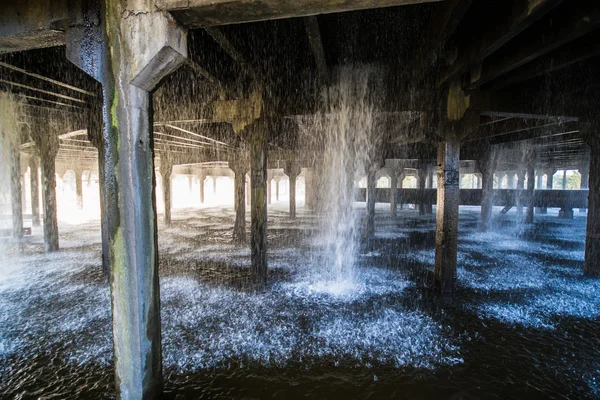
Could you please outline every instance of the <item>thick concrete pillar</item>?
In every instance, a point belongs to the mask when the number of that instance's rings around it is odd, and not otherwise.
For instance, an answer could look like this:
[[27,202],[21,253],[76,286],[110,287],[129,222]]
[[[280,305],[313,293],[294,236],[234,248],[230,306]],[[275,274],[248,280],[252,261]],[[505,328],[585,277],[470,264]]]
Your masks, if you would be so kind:
[[519,170],[517,174],[517,178],[516,207],[517,221],[521,221],[523,213],[523,191],[525,187],[525,178],[526,170]]
[[213,182],[213,194],[215,197],[216,199],[217,189],[217,176],[213,176],[212,178]]
[[317,208],[317,184],[316,173],[313,168],[305,168],[305,206],[309,209],[315,211]]
[[38,174],[39,170],[39,165],[38,160],[36,155],[31,155],[29,159],[30,175],[30,184],[31,202],[32,222],[32,226],[36,227],[40,227],[39,197],[39,178]]
[[487,146],[483,159],[478,161],[478,167],[481,172],[482,193],[481,208],[481,218],[479,227],[480,231],[484,232],[489,230],[492,218],[493,204],[493,182],[494,172],[497,162],[497,152],[488,147]]
[[437,196],[436,231],[435,265],[434,272],[436,284],[444,295],[453,293],[456,276],[458,236],[458,219],[460,199],[459,163],[460,157],[460,139],[453,135],[448,135],[445,141],[438,143],[438,173]]
[[[529,224],[533,223],[534,217],[534,202],[535,180],[535,173],[533,163],[529,163],[527,167],[527,193],[526,191],[527,206],[525,219],[525,223]],[[530,156],[533,158],[533,155]]]
[[233,231],[233,243],[240,244],[246,243],[246,226],[245,215],[246,180],[246,176],[248,169],[249,160],[244,156],[239,153],[237,157],[229,161],[229,167],[234,173],[234,204],[236,215]]
[[83,188],[82,177],[83,171],[80,169],[75,168],[77,169],[74,169],[75,180],[76,194],[76,198],[77,208],[81,210],[82,208],[83,210]]
[[563,171],[562,188],[562,190],[566,190],[567,182],[567,171],[565,168]]
[[157,9],[151,2],[124,2],[107,0],[98,7],[83,7],[84,18],[72,22],[67,32],[67,53],[70,60],[102,83],[104,106],[105,183],[110,201],[115,201],[116,214],[109,219],[113,337],[117,396],[122,399],[154,399],[160,396],[162,389],[162,369],[158,269],[158,261],[153,140],[152,93],[165,76],[177,69],[184,61],[187,53],[187,31],[180,29],[168,13]]
[[[600,277],[600,157],[590,157],[588,187],[589,187],[585,253],[584,270],[584,275],[592,277]],[[581,127],[587,142],[590,147],[591,153],[596,155],[600,153],[600,127],[596,126]]]
[[367,176],[367,184],[366,215],[366,226],[365,231],[367,240],[370,240],[374,238],[375,230],[375,215],[376,193],[376,181],[377,167],[372,167],[368,169]]
[[398,176],[397,172],[393,169],[390,169],[390,211],[390,218],[396,218],[397,214],[397,207],[396,200],[397,196]]
[[205,203],[205,188],[206,174],[200,174],[199,176],[198,174],[199,184],[199,191],[200,203],[203,204]]
[[550,169],[546,171],[547,178],[546,189],[548,190],[552,190],[553,188],[553,180],[554,176],[557,171],[556,169]]
[[19,239],[23,237],[23,200],[21,176],[20,153],[20,143],[15,140],[10,140],[10,173],[11,187],[12,233],[13,238]]
[[[404,180],[406,177],[406,175],[403,168],[402,168],[400,173],[398,175],[398,187],[399,189],[403,189],[403,184]],[[403,208],[403,203],[402,198],[399,198],[397,202],[401,211]]]
[[267,125],[265,119],[260,119],[254,123],[250,129],[249,139],[250,143],[251,189],[251,268],[253,281],[260,287],[266,286],[267,278],[267,202],[266,195],[267,173]]
[[[587,164],[578,170],[581,176],[580,186],[580,190],[588,190],[589,186],[589,154],[588,157]],[[579,212],[586,212],[587,208],[581,208],[580,207]]]
[[[536,178],[536,186],[535,190],[542,190],[543,182],[543,174],[541,171],[537,171]],[[543,207],[536,207],[535,209],[535,213],[539,214],[543,214],[547,213],[547,209],[544,213]]]
[[507,181],[506,188],[509,189],[514,189],[516,188],[515,181],[515,177],[516,173],[512,171],[507,173]]
[[166,158],[161,160],[160,167],[160,171],[162,178],[162,185],[164,208],[164,222],[167,226],[171,224],[171,209],[172,181],[171,177],[173,168],[173,164]]
[[286,164],[284,169],[284,173],[288,176],[289,180],[289,215],[290,219],[296,219],[296,180],[301,171],[300,167],[298,166],[294,157],[290,158],[292,159],[286,161]]
[[47,252],[57,251],[59,248],[59,237],[57,217],[56,188],[56,181],[55,160],[59,146],[59,141],[57,136],[52,133],[44,132],[45,134],[36,135],[36,144],[39,150],[41,163],[42,177],[43,222],[45,247]]

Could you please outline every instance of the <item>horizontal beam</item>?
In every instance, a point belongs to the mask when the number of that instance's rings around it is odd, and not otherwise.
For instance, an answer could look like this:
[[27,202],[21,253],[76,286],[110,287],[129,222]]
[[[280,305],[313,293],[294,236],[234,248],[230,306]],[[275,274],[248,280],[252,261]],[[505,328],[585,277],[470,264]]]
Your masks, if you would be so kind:
[[189,0],[185,1],[173,0],[161,0],[163,7],[169,10],[178,21],[188,28],[203,28],[224,25],[267,20],[307,16],[358,10],[415,4],[436,2],[442,0],[380,0],[376,2],[369,0],[318,1],[312,0],[261,0],[257,1],[239,0]]
[[471,41],[458,47],[458,57],[452,66],[441,75],[437,85],[442,85],[454,78],[463,74],[492,54],[537,21],[562,2],[564,0],[513,0],[511,6],[507,8],[504,14],[491,17],[488,25],[489,29],[482,33],[473,37]]

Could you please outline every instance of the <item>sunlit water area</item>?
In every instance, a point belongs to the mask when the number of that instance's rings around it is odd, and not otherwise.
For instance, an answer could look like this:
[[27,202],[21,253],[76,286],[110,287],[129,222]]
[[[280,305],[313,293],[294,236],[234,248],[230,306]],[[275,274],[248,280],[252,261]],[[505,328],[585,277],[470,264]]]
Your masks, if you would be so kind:
[[[376,241],[370,252],[359,252],[351,288],[322,278],[320,272],[327,269],[314,249],[316,218],[300,208],[298,221],[288,221],[286,203],[273,203],[269,216],[269,288],[261,293],[246,289],[243,283],[250,265],[250,250],[230,244],[234,214],[229,205],[176,209],[172,227],[159,226],[161,319],[166,398],[228,397],[285,398],[315,397],[324,398],[468,398],[555,397],[592,398],[598,395],[600,323],[599,282],[581,277],[586,214],[577,214],[573,220],[559,220],[554,209],[530,226],[515,228],[513,215],[500,216],[493,231],[482,235],[474,229],[479,215],[478,208],[461,207],[457,296],[451,305],[442,305],[429,289],[436,221],[411,209],[400,210],[398,220],[391,222],[387,217],[388,208],[378,203]],[[61,222],[61,252],[45,254],[40,229],[17,245],[5,243],[0,280],[0,390],[3,398],[55,397],[59,398],[114,397],[110,294],[101,271],[99,221],[90,220],[77,223]],[[364,204],[356,204],[358,214],[364,211]]]

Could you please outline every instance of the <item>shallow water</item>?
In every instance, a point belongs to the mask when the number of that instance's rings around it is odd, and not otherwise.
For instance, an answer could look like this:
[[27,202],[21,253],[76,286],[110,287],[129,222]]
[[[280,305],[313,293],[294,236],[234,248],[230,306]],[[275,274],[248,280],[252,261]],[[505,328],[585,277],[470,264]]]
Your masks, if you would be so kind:
[[[452,304],[442,305],[429,288],[433,263],[434,218],[403,209],[396,223],[388,221],[386,205],[379,205],[375,249],[360,256],[353,286],[324,284],[320,276],[327,272],[307,262],[315,237],[315,218],[301,213],[296,223],[285,219],[285,203],[271,206],[269,218],[270,288],[259,295],[243,288],[249,264],[249,250],[230,245],[233,212],[226,208],[175,211],[173,228],[159,226],[165,398],[313,397],[326,398],[592,398],[600,395],[600,305],[597,295],[600,283],[581,277],[586,214],[577,214],[573,221],[557,220],[555,212],[537,219],[535,225],[515,227],[511,213],[497,222],[494,231],[482,235],[476,231],[478,208],[461,208],[459,271],[460,288]],[[9,245],[0,266],[0,397],[114,398],[109,291],[101,276],[99,223],[93,222],[81,225],[61,225],[61,252],[45,255],[39,230],[19,248]]]

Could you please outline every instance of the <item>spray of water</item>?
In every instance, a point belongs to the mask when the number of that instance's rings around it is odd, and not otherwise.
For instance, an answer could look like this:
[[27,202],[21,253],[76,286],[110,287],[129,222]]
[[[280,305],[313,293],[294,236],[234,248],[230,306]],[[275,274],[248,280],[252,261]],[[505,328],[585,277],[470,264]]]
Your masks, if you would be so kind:
[[318,289],[337,294],[343,294],[354,290],[356,285],[354,270],[357,255],[360,230],[358,217],[354,205],[354,182],[365,176],[373,154],[378,100],[382,95],[380,84],[380,71],[370,66],[341,67],[337,72],[335,83],[322,91],[323,111],[303,123],[303,129],[312,133],[310,137],[319,138],[322,157],[316,163],[319,169],[318,197],[323,200],[319,208],[322,214],[320,232],[316,244],[325,249],[325,259],[319,261],[321,265],[326,264],[327,268],[320,268]]

